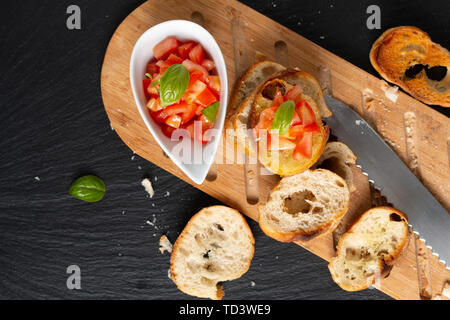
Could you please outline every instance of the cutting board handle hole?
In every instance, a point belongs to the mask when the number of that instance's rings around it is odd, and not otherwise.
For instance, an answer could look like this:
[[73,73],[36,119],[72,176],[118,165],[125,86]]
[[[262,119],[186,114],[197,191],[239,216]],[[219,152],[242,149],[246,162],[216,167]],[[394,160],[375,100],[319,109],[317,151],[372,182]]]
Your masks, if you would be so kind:
[[198,24],[202,26],[204,26],[204,19],[203,15],[199,12],[198,11],[194,11],[191,15],[191,21]]

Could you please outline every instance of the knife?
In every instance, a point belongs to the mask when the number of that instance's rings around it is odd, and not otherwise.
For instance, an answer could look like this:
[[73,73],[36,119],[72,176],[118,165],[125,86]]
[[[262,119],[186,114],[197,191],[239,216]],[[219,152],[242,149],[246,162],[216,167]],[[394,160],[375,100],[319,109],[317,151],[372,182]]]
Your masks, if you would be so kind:
[[450,215],[431,194],[387,144],[378,134],[363,118],[350,107],[335,98],[325,95],[325,102],[334,115],[324,120],[336,136],[352,150],[357,157],[357,163],[370,179],[394,207],[405,213],[413,230],[426,244],[445,266],[449,270],[450,254]]

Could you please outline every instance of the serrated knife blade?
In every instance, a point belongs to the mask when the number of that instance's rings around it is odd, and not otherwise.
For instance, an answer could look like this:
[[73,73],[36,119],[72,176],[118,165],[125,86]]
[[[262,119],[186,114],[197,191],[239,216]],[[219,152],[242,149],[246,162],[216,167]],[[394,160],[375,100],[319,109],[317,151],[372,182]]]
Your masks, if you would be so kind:
[[325,96],[325,102],[334,115],[325,120],[334,135],[351,149],[357,157],[357,163],[368,176],[370,180],[373,180],[375,185],[394,207],[405,213],[408,217],[414,232],[419,234],[420,238],[426,240],[426,245],[432,249],[433,253],[439,255],[439,259],[448,269],[450,260],[450,215],[424,186],[372,127],[356,112],[350,107],[333,97]]

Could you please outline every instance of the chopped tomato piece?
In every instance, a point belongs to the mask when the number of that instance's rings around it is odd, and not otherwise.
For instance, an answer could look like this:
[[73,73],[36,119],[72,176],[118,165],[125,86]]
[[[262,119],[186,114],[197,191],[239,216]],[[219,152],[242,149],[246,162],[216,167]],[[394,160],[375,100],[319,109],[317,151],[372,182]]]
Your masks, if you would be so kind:
[[213,90],[213,91],[216,95],[220,95],[221,87],[220,79],[219,76],[214,75],[212,76],[208,76],[208,82],[209,88]]
[[296,125],[291,127],[290,126],[288,133],[289,137],[297,138],[298,137],[303,137],[304,133],[305,133],[305,129],[303,125]]
[[293,116],[291,124],[291,126],[296,126],[294,125],[302,124],[302,122],[297,112],[294,110]]
[[157,88],[156,87],[156,86],[149,85],[147,88],[147,92],[150,96],[150,97],[154,98],[158,98],[159,96],[159,92]]
[[170,126],[174,128],[179,128],[181,124],[182,120],[181,116],[175,115],[173,115],[166,119],[165,123]]
[[162,73],[163,74],[167,68],[175,64],[181,64],[183,61],[183,59],[172,53],[161,65],[160,69],[160,73]]
[[206,79],[208,75],[208,71],[202,66],[196,63],[191,61],[192,60],[186,59],[188,60],[184,60],[182,64],[185,66],[190,73],[197,71],[202,73],[204,77],[204,79]]
[[293,154],[293,158],[296,160],[300,160],[303,158],[301,157],[311,158],[312,154],[313,137],[313,133],[311,132],[305,132],[305,133],[300,141],[298,142]]
[[179,46],[178,50],[179,56],[183,59],[188,59],[189,57],[189,53],[194,46],[195,46],[195,42],[191,41],[189,41]]
[[187,106],[187,110],[181,114],[182,122],[182,124],[185,124],[189,122],[196,114],[197,110],[199,107],[199,106],[194,104],[190,104],[188,105]]
[[296,144],[288,139],[284,137],[274,134],[269,134],[267,137],[267,149],[270,150],[288,150],[296,148]]
[[151,85],[151,81],[150,79],[146,77],[143,81],[143,87],[145,96],[147,100],[151,97],[149,92],[148,91],[149,86]]
[[217,101],[217,100],[216,96],[212,93],[212,91],[207,88],[206,88],[197,96],[196,100],[200,105],[205,106],[209,106]]
[[198,44],[190,50],[189,55],[189,59],[195,63],[201,65],[205,57],[205,52],[201,44]]
[[148,73],[153,76],[154,75],[159,73],[160,71],[159,66],[158,66],[156,61],[148,63],[147,68],[147,73]]
[[207,133],[208,130],[214,127],[214,123],[210,122],[204,115],[199,116],[199,118],[201,122],[202,134],[201,138],[201,142],[205,144],[210,141],[210,137]]
[[272,123],[277,107],[273,107],[263,110],[262,112],[259,119],[258,123],[255,127],[255,133],[256,137],[258,137],[263,134],[272,127]]
[[170,126],[165,124],[162,124],[161,127],[163,134],[167,136],[169,138],[171,138],[173,133],[176,129],[176,128]]
[[294,102],[295,104],[299,103],[302,97],[302,90],[300,86],[296,85],[289,90],[287,92],[284,97],[286,101],[289,100],[295,101]]
[[316,122],[316,118],[314,112],[306,101],[302,100],[297,106],[298,106],[298,112],[304,126],[307,126],[311,124]]
[[168,37],[154,47],[153,52],[156,59],[159,60],[167,58],[171,53],[176,52],[179,45],[179,41],[174,37]]
[[187,91],[188,90],[192,89],[192,88],[197,80],[201,80],[200,81],[203,79],[203,75],[202,73],[198,71],[193,71],[195,72],[190,73],[190,79],[188,87]]
[[284,101],[283,95],[282,94],[278,87],[277,86],[276,91],[274,98],[272,102],[272,107],[279,107]]
[[199,80],[196,80],[186,91],[181,99],[191,104],[196,102],[197,98],[207,87],[205,83]]
[[214,61],[213,61],[209,59],[204,59],[202,63],[202,66],[209,71],[213,70],[216,67]]
[[152,115],[155,120],[159,122],[165,122],[167,118],[172,117],[170,116],[182,114],[188,111],[190,109],[189,108],[188,104],[184,103],[179,103],[181,104],[175,104],[167,107],[154,113]]
[[148,101],[147,106],[151,111],[156,112],[162,110],[163,108],[161,104],[160,98],[159,97],[157,98],[152,98]]
[[309,125],[305,126],[305,131],[308,132],[317,133],[321,133],[319,126],[315,122]]

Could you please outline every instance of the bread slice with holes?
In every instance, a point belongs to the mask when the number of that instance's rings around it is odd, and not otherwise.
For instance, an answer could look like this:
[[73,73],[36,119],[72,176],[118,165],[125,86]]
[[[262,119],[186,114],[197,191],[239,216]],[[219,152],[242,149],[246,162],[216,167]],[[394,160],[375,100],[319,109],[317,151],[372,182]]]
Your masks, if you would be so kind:
[[328,142],[321,156],[314,166],[322,168],[327,169],[337,174],[341,177],[344,178],[351,193],[355,189],[353,182],[353,175],[352,171],[351,166],[356,164],[356,157],[349,147],[343,143],[334,141],[334,142]]
[[[373,66],[384,79],[399,86],[418,100],[428,104],[439,105],[446,107],[450,107],[450,54],[448,50],[433,42],[428,34],[418,28],[409,26],[402,26],[387,30],[375,41],[370,52],[370,60]],[[428,67],[428,71],[424,67]]]
[[344,235],[340,238],[337,249],[337,256],[331,260],[329,267],[333,280],[343,289],[347,291],[356,291],[365,289],[374,284],[379,279],[389,273],[395,261],[406,246],[408,241],[408,220],[405,214],[395,209],[388,207],[377,207],[366,211]]
[[259,206],[259,224],[265,234],[281,242],[288,242],[300,240],[305,241],[332,232],[348,209],[350,194],[345,180],[333,172],[323,169],[308,170],[300,174],[283,178],[270,194],[267,203]]
[[254,253],[254,239],[251,231],[244,217],[236,210],[223,206],[213,206],[203,209],[191,218],[174,245],[171,257],[170,268],[170,277],[181,291],[187,294],[198,297],[219,300],[224,296],[224,291],[219,283],[239,278],[248,270]]

